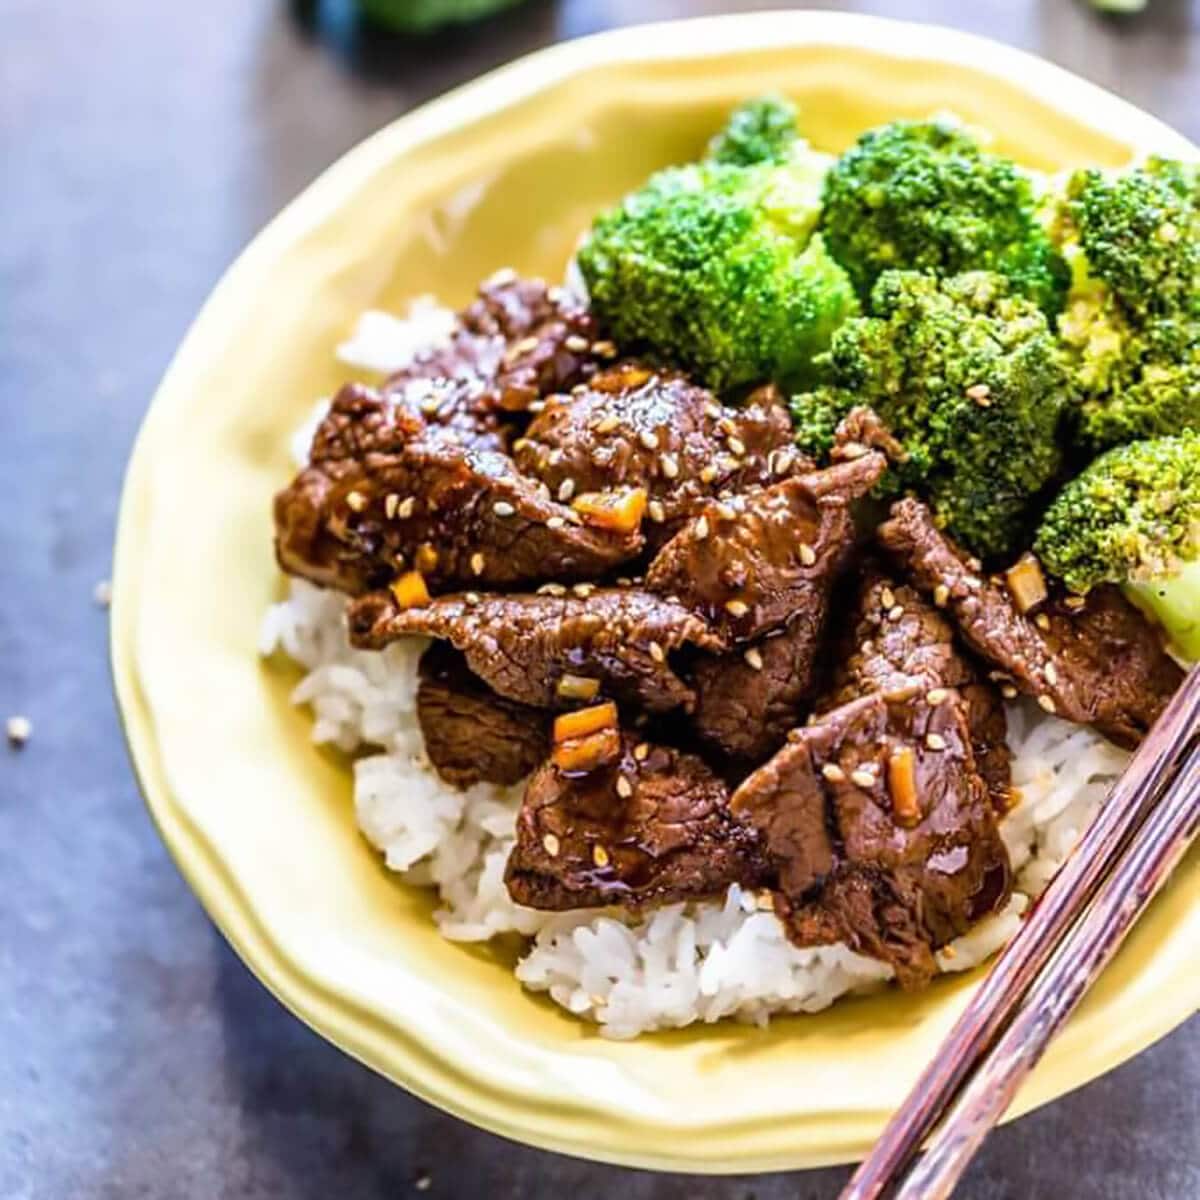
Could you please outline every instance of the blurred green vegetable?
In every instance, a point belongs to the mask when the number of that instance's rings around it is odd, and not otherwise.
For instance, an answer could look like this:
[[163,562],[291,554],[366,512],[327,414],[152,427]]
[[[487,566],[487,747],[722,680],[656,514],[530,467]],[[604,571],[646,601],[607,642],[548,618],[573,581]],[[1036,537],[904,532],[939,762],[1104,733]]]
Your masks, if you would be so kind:
[[361,11],[371,20],[400,32],[409,33],[425,33],[446,25],[467,23],[478,20],[522,2],[522,0],[357,0]]
[[732,112],[724,129],[713,138],[709,145],[707,157],[714,162],[744,166],[760,163],[778,163],[786,161],[795,152],[806,148],[799,135],[797,108],[792,101],[779,94],[768,94],[743,103]]

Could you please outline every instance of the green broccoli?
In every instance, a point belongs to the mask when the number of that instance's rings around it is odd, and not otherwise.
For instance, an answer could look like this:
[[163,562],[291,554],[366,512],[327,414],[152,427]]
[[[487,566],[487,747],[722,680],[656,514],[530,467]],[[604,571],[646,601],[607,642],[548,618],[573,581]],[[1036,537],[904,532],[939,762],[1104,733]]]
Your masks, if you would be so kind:
[[1046,568],[1079,593],[1103,581],[1122,584],[1157,617],[1191,658],[1200,655],[1200,433],[1185,430],[1182,434],[1135,442],[1108,450],[1065,486],[1046,512],[1033,545]]
[[871,405],[903,445],[907,458],[888,474],[888,489],[910,488],[927,497],[940,524],[981,557],[1005,555],[1021,546],[1034,500],[1059,470],[1061,458],[1056,436],[1065,399],[1065,379],[1045,316],[1033,302],[1013,294],[1006,278],[991,272],[971,272],[943,280],[920,272],[884,272],[871,295],[871,315],[850,320],[837,330],[822,364],[829,380],[815,391],[793,397],[792,408],[801,446],[819,456],[829,449],[836,420],[856,404]]
[[1070,273],[1041,223],[1032,179],[1007,158],[985,152],[968,131],[950,122],[897,121],[868,132],[834,164],[826,177],[822,229],[831,253],[848,271],[865,303],[878,276],[887,269],[915,269],[948,276],[967,271],[990,270],[1009,277],[1013,293],[1031,298],[1050,317],[1062,308]]
[[1058,328],[1071,374],[1079,441],[1092,452],[1125,442],[1200,427],[1200,168],[1166,160],[1150,160],[1145,166],[1114,176],[1092,170],[1075,172],[1068,184],[1052,229],[1072,267],[1073,284]]
[[359,7],[366,16],[377,23],[403,33],[427,33],[446,25],[466,23],[482,19],[504,9],[512,7],[523,0],[358,0]]
[[858,308],[851,282],[813,231],[818,218],[821,183],[827,159],[808,151],[792,155],[786,163],[743,166],[709,161],[663,170],[596,222],[577,256],[595,312],[623,345],[644,345],[692,370],[709,386],[725,388],[773,379],[785,386],[802,386],[810,377],[810,360],[827,346],[832,330]]
[[784,96],[772,93],[746,102],[734,110],[722,131],[713,138],[709,145],[707,158],[713,162],[743,166],[759,163],[783,163],[798,151],[803,151],[805,144],[800,138],[796,106]]

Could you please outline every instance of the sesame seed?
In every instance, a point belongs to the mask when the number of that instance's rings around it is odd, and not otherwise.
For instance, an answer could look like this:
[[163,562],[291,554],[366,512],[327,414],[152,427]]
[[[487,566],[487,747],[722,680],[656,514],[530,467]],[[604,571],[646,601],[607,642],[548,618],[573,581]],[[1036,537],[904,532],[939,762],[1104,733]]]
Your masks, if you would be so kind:
[[650,747],[648,743],[643,742],[634,747],[633,754],[636,761],[641,762],[645,760],[648,756],[650,751]]
[[21,715],[15,715],[7,719],[6,726],[6,735],[11,746],[18,749],[24,746],[31,736],[32,732],[32,724],[28,717]]
[[760,911],[771,911],[774,907],[774,899],[772,893],[768,890],[764,889],[758,893],[755,899],[755,907]]
[[474,591],[469,591],[465,593],[464,598],[467,604],[472,606],[477,605],[481,602],[481,597],[479,593]]
[[633,793],[633,786],[629,779],[623,775],[619,775],[616,784],[617,795],[622,798],[627,799],[631,797]]
[[926,735],[925,742],[929,749],[938,751],[946,749],[946,742],[943,736],[935,732],[931,732]]
[[586,599],[592,594],[595,589],[593,584],[587,583],[578,583],[573,586],[572,591],[577,597]]
[[990,387],[985,383],[981,383],[970,386],[966,389],[965,393],[967,397],[973,400],[981,406],[986,407],[991,403],[990,397],[991,393]]
[[528,412],[535,415],[540,414],[545,409],[545,401],[541,400],[537,400],[530,403],[527,408]]
[[658,449],[658,440],[655,433],[648,430],[644,430],[639,435],[639,440],[645,449],[654,450]]
[[394,493],[389,493],[385,498],[384,504],[385,516],[389,519],[393,519],[396,514],[397,507],[399,503],[399,497]]
[[753,670],[758,671],[763,669],[763,659],[760,651],[755,647],[750,647],[744,653],[744,660]]
[[593,846],[592,855],[593,861],[596,866],[602,868],[608,866],[610,862],[610,857],[606,849],[602,846],[598,844]]
[[516,344],[515,349],[518,354],[527,354],[538,348],[539,343],[539,339],[535,336],[527,336]]
[[1052,662],[1048,662],[1043,669],[1043,674],[1046,682],[1052,686],[1058,682],[1058,673],[1056,667]]
[[944,584],[940,584],[935,587],[933,595],[935,605],[939,607],[945,607],[949,598],[949,588]]
[[696,539],[702,541],[708,537],[709,533],[709,525],[706,517],[702,515],[698,518],[693,527],[693,532]]
[[746,447],[744,442],[739,438],[731,435],[728,439],[728,446],[731,452],[740,456],[746,454]]
[[868,788],[874,786],[876,779],[874,772],[864,769],[857,769],[852,772],[850,776],[853,783],[862,788]]
[[414,1185],[417,1190],[423,1192],[429,1190],[432,1184],[432,1177],[426,1172],[422,1172],[415,1178]]
[[432,415],[436,413],[441,402],[437,396],[431,396],[424,399],[421,403],[421,411],[426,415]]
[[714,402],[708,402],[705,406],[705,412],[712,420],[720,420],[724,415],[723,410],[720,405]]
[[1034,619],[1038,628],[1044,631],[1049,631],[1051,628],[1051,623],[1047,614],[1043,613],[1038,613]]
[[353,490],[347,493],[346,498],[347,506],[353,511],[357,513],[364,511],[368,504],[367,498],[360,492]]
[[811,566],[815,564],[817,558],[816,553],[813,547],[806,543],[800,543],[798,550],[800,559],[804,565]]
[[1086,599],[1082,596],[1067,596],[1064,601],[1065,606],[1072,611],[1078,611],[1082,609],[1086,606]]
[[737,514],[736,509],[727,503],[722,502],[716,505],[716,511],[718,516],[722,519],[728,521],[736,520]]
[[675,479],[679,473],[679,468],[677,460],[673,455],[665,453],[660,456],[660,466],[663,474],[669,479]]
[[1049,714],[1055,714],[1057,710],[1054,700],[1047,694],[1038,695],[1037,701],[1040,707]]
[[786,474],[792,467],[794,460],[793,454],[789,451],[780,451],[772,455],[773,462],[771,468],[774,474],[781,476]]
[[662,663],[665,661],[665,653],[662,646],[659,642],[653,640],[649,642],[648,649],[650,656],[655,662]]
[[895,595],[891,588],[885,586],[880,593],[880,598],[881,606],[885,609],[891,609],[896,603]]
[[709,464],[700,470],[700,480],[706,484],[712,483],[716,479],[718,472],[715,466]]
[[432,572],[438,566],[439,556],[437,551],[430,543],[423,543],[418,549],[414,557],[414,564],[417,570],[426,573]]
[[475,552],[470,559],[470,567],[474,575],[478,576],[482,574],[485,568],[485,560],[484,555],[480,552]]
[[563,517],[555,515],[546,520],[546,528],[554,530],[563,528],[566,523]]
[[567,478],[562,481],[559,486],[557,492],[557,499],[561,502],[565,503],[570,501],[575,493],[576,485],[575,480],[571,478]]
[[547,853],[552,857],[556,856],[559,852],[560,848],[560,842],[558,837],[552,833],[547,833],[542,840],[542,844]]
[[93,591],[93,601],[98,607],[106,609],[110,606],[112,598],[112,586],[110,580],[100,580],[95,585]]
[[611,340],[602,340],[592,343],[591,350],[597,355],[603,357],[616,357],[618,351],[616,346]]
[[486,282],[485,287],[503,287],[515,283],[518,277],[517,272],[511,267],[503,267],[494,272],[492,276]]
[[572,334],[565,339],[564,345],[567,350],[574,353],[581,353],[587,351],[589,344],[587,339],[577,334]]
[[749,612],[749,607],[744,601],[737,599],[731,599],[725,603],[724,607],[728,613],[736,618],[744,616]]
[[609,414],[600,420],[595,427],[595,432],[599,434],[607,434],[617,429],[620,423],[619,418],[614,414]]
[[931,705],[936,706],[944,702],[949,697],[949,692],[943,688],[932,688],[926,694],[926,701]]
[[666,516],[664,507],[660,501],[656,500],[651,500],[647,507],[649,516],[654,522],[660,523],[664,522]]
[[822,766],[822,773],[825,779],[831,782],[837,783],[844,782],[846,778],[845,772],[838,765],[831,763],[827,763]]
[[503,517],[508,517],[514,515],[515,509],[512,504],[505,501],[498,501],[493,504],[493,511],[496,516]]
[[402,519],[408,519],[413,515],[416,503],[415,497],[410,496],[398,502],[395,511],[396,515]]
[[903,606],[897,604],[890,608],[887,614],[888,621],[895,622],[900,620],[904,612]]
[[847,441],[837,448],[842,459],[853,460],[863,457],[868,452],[868,448],[860,442],[854,441]]

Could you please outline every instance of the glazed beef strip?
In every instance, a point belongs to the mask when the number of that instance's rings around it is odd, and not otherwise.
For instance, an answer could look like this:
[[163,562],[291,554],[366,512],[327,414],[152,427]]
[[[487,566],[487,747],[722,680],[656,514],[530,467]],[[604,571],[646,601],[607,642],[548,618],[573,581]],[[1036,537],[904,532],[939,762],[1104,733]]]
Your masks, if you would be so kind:
[[434,642],[421,657],[417,698],[417,714],[429,759],[443,780],[465,788],[481,781],[511,786],[527,776],[544,760],[550,748],[548,713],[497,695],[467,668],[464,657],[446,643]]
[[1007,719],[999,689],[982,679],[955,644],[953,626],[910,586],[899,584],[872,563],[862,570],[853,612],[836,644],[833,659],[836,664],[829,694],[817,708],[824,712],[863,695],[879,692],[890,698],[902,698],[922,691],[937,695],[939,689],[955,688],[964,701],[976,766],[987,783],[992,802],[998,813],[1008,810],[1011,791],[1011,754],[1007,745]]
[[780,478],[807,462],[794,447],[791,421],[777,393],[764,388],[739,409],[722,406],[713,395],[676,372],[628,362],[601,371],[569,395],[550,397],[513,449],[520,470],[545,482],[554,496],[568,502],[573,496],[622,486],[643,487],[649,496],[649,520],[644,530],[652,550],[664,544],[703,501],[725,490],[739,491]]
[[667,902],[721,894],[734,882],[753,887],[762,880],[764,868],[756,833],[729,813],[727,787],[696,755],[642,742],[627,732],[619,737],[615,754],[591,771],[563,771],[550,760],[529,781],[517,825],[517,839],[506,869],[507,890],[517,903],[540,909],[559,910],[617,904],[632,906],[654,901]]
[[928,508],[914,499],[898,501],[877,534],[882,545],[908,573],[914,584],[952,614],[963,638],[978,655],[994,667],[1003,683],[1035,697],[1045,710],[1077,722],[1091,724],[1120,745],[1134,748],[1147,732],[1183,679],[1183,672],[1167,654],[1157,631],[1115,586],[1098,586],[1084,597],[1070,596],[1056,589],[1035,610],[1023,613],[1006,581],[986,577],[937,527]]
[[787,623],[798,611],[823,612],[828,590],[854,544],[854,525],[849,504],[869,491],[885,469],[885,458],[873,450],[854,460],[784,480],[770,487],[708,502],[660,552],[645,575],[648,589],[677,598],[700,614],[731,643],[749,642]]
[[283,570],[355,594],[384,583],[405,570],[416,567],[434,587],[461,584],[512,586],[552,577],[568,580],[594,578],[638,554],[644,542],[637,529],[625,532],[586,526],[575,511],[550,499],[543,486],[520,475],[507,455],[428,439],[421,415],[362,385],[348,385],[337,397],[314,438],[311,464],[275,499],[276,552]]
[[505,450],[515,428],[507,416],[527,411],[544,396],[570,387],[589,377],[600,361],[616,354],[610,342],[599,340],[594,318],[572,295],[539,279],[522,279],[505,270],[483,283],[474,302],[458,315],[458,324],[447,344],[416,356],[411,364],[388,379],[383,391],[420,410],[435,432],[432,441],[444,436],[481,449]]
[[420,635],[447,640],[465,655],[468,667],[498,693],[520,703],[546,708],[572,707],[601,695],[657,713],[694,705],[694,690],[679,676],[671,657],[684,649],[719,650],[723,644],[702,620],[679,604],[637,589],[595,589],[581,584],[570,592],[559,585],[551,585],[534,595],[469,594],[441,597],[422,607],[402,609],[389,590],[375,591],[353,602],[348,613],[352,644],[364,649],[379,649],[401,636]]
[[737,788],[730,807],[762,833],[776,886],[775,909],[795,944],[812,945],[844,941],[861,952],[890,963],[904,989],[924,987],[936,971],[935,951],[1007,900],[1012,874],[984,780],[976,769],[963,699],[947,688],[935,705],[921,692],[896,700],[877,692],[835,708],[790,735],[788,744]]
[[790,730],[801,722],[813,698],[817,676],[816,664],[825,623],[825,596],[820,596],[814,603],[796,612],[787,624],[743,648],[718,656],[703,656],[696,660],[692,676],[697,698],[691,726],[708,746],[739,762],[759,762],[781,746]]

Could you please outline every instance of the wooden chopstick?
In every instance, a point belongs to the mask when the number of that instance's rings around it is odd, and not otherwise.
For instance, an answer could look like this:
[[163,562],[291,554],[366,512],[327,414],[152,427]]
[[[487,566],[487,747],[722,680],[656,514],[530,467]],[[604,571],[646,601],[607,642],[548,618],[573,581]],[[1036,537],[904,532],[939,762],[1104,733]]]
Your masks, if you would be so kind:
[[1003,951],[925,1070],[841,1195],[841,1200],[875,1200],[894,1184],[1007,1024],[1067,933],[1093,899],[1101,883],[1113,872],[1122,852],[1183,766],[1190,748],[1200,736],[1200,666],[1191,671],[1112,789],[1109,797],[1008,947]]
[[1200,831],[1200,747],[1196,745],[1182,772],[1171,782],[1113,872],[1101,886],[1086,914],[1074,927],[1028,995],[1020,1009],[961,1092],[954,1106],[895,1195],[895,1200],[939,1200],[950,1195],[970,1161],[1052,1039],[1117,950],[1143,910]]

